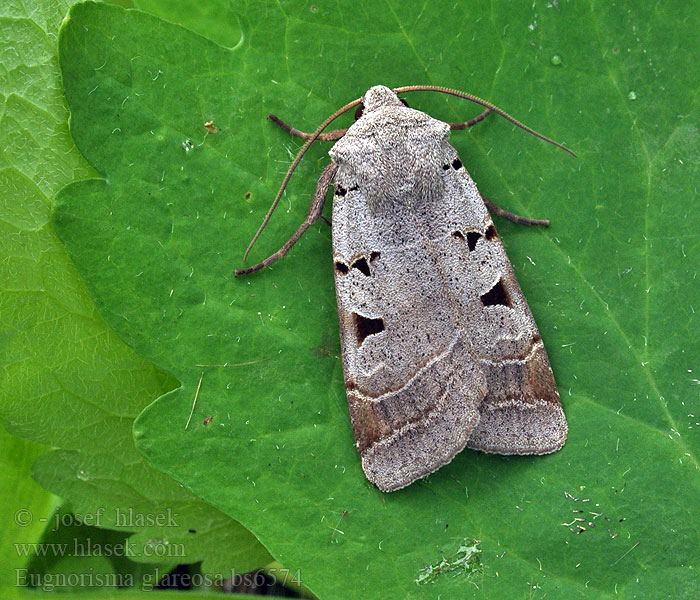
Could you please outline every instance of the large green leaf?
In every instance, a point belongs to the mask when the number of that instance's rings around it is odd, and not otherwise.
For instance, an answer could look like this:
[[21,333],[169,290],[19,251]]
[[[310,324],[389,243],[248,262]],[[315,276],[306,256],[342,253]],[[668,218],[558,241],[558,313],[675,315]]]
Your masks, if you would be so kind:
[[45,527],[43,520],[54,511],[56,502],[55,498],[43,490],[29,478],[29,470],[34,459],[46,450],[42,447],[9,434],[4,429],[0,429],[0,450],[4,458],[2,472],[0,472],[0,492],[4,500],[0,509],[0,523],[2,523],[2,535],[0,535],[0,557],[4,568],[0,576],[0,589],[7,591],[17,584],[17,580],[27,567],[28,557],[18,550],[18,545],[29,543],[38,539]]
[[[0,77],[0,349],[0,409],[5,427],[15,435],[59,449],[43,455],[33,468],[34,477],[46,488],[72,501],[73,508],[82,514],[101,515],[100,524],[106,527],[122,526],[122,535],[137,531],[131,538],[142,561],[154,562],[142,552],[152,540],[169,540],[185,547],[177,556],[157,557],[167,563],[204,561],[203,569],[227,574],[232,567],[245,570],[261,567],[270,557],[246,529],[190,493],[168,476],[151,468],[135,449],[131,429],[135,417],[149,402],[178,384],[120,342],[97,313],[89,295],[49,221],[54,196],[66,183],[97,175],[76,149],[68,130],[69,113],[63,93],[58,62],[57,31],[72,1],[4,2],[0,8],[0,42],[2,66]],[[9,477],[3,489],[7,521],[0,551],[16,565],[24,564],[13,544],[35,543],[54,504],[29,478],[29,462],[41,453],[36,446],[16,439],[7,441],[2,457],[3,472]],[[116,510],[137,515],[176,514],[176,526],[140,525],[137,519],[118,520]],[[17,582],[16,573],[8,571],[0,585]],[[33,526],[12,518],[26,514]]]
[[[134,426],[138,445],[153,464],[253,531],[282,564],[300,566],[301,580],[321,598],[487,597],[492,598],[698,597],[698,530],[693,521],[698,482],[696,282],[699,216],[691,209],[698,159],[696,55],[699,14],[683,2],[625,8],[563,3],[379,4],[341,1],[333,5],[259,2],[234,8],[243,36],[233,51],[142,13],[90,4],[75,7],[61,32],[60,56],[75,142],[102,177],[74,184],[61,193],[55,224],[106,320],[127,343],[183,384],[145,409]],[[483,194],[516,212],[553,219],[549,230],[533,230],[499,222],[499,229],[547,346],[570,424],[569,442],[561,452],[547,457],[504,458],[466,451],[434,475],[395,494],[382,494],[365,481],[354,448],[342,383],[328,231],[323,223],[309,231],[285,260],[264,273],[237,281],[232,274],[299,144],[265,120],[272,111],[308,131],[339,106],[375,84],[431,83],[459,87],[498,103],[531,126],[575,148],[577,160],[494,118],[452,138]],[[327,149],[312,150],[252,256],[255,261],[277,248],[302,219]],[[410,104],[449,121],[473,114],[466,104],[418,94]],[[472,539],[481,539],[481,568],[464,569]],[[219,132],[207,133],[203,123],[213,119]]]

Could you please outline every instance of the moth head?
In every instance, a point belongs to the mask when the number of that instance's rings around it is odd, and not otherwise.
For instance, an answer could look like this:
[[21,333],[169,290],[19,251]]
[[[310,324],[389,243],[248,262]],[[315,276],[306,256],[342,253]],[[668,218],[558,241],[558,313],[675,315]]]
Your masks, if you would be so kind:
[[378,109],[376,108],[395,106],[405,106],[402,102],[392,90],[384,86],[379,85],[371,88],[365,93],[362,104],[364,108],[363,114]]

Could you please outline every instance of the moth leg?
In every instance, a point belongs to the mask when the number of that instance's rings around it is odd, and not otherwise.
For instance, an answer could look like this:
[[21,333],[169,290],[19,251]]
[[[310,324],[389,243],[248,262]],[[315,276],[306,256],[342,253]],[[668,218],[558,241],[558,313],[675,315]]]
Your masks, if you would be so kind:
[[487,115],[492,112],[492,108],[486,108],[484,111],[475,117],[465,122],[455,122],[449,123],[451,130],[463,130],[468,128],[476,124],[486,118]]
[[[313,134],[301,131],[288,124],[273,114],[269,114],[268,119],[272,121],[286,131],[291,134],[306,140],[310,139]],[[334,141],[340,139],[347,132],[347,128],[329,131],[319,134],[316,139],[322,141]]]
[[306,218],[296,231],[282,247],[276,252],[263,261],[250,267],[235,270],[235,276],[246,275],[260,270],[272,264],[279,259],[283,258],[292,247],[312,224],[320,218],[327,192],[337,171],[337,165],[332,163],[325,167],[319,178],[316,190]]
[[550,222],[547,218],[543,220],[527,218],[505,210],[492,202],[482,195],[482,199],[490,212],[496,215],[501,216],[518,224],[531,225],[548,226]]

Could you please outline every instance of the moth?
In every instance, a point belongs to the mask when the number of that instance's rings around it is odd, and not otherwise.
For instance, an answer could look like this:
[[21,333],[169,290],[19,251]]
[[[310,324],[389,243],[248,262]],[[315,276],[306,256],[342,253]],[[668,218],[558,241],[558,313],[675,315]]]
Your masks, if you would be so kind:
[[[316,139],[337,141],[329,152],[332,161],[322,172],[306,220],[280,250],[262,262],[235,272],[238,276],[258,271],[284,256],[310,225],[319,220],[328,189],[334,184],[332,219],[333,260],[346,393],[356,444],[366,478],[383,491],[395,491],[439,469],[466,447],[497,454],[547,454],[562,448],[567,437],[567,424],[543,342],[487,209],[524,224],[548,225],[507,212],[482,197],[448,138],[451,129],[465,129],[493,111],[548,142],[574,153],[532,130],[493,105],[463,92],[430,86],[410,86],[393,90],[377,85],[329,117],[313,134],[303,133],[270,114],[270,119],[306,142],[290,168],[272,206],[246,252],[246,256],[272,214],[293,171],[310,144]],[[431,90],[466,98],[487,107],[476,119],[451,125],[409,107],[396,93]],[[350,128],[321,133],[333,119],[358,104],[362,111]]]

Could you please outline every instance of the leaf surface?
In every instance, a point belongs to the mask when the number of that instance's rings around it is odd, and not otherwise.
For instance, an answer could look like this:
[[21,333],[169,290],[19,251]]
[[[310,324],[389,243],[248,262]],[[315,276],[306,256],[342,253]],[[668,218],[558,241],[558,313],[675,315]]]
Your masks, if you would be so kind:
[[[42,455],[32,468],[33,477],[45,488],[72,502],[73,509],[82,514],[100,515],[104,527],[119,527],[116,513],[177,515],[168,527],[140,526],[135,519],[122,524],[122,536],[135,531],[131,538],[144,562],[155,560],[142,552],[153,539],[185,544],[182,555],[168,558],[172,563],[204,561],[203,568],[227,574],[231,567],[246,570],[266,565],[270,557],[251,534],[227,516],[192,495],[166,475],[150,467],[134,447],[132,428],[134,417],[153,400],[178,384],[121,342],[100,317],[80,277],[49,221],[55,194],[68,183],[97,175],[76,149],[68,129],[69,112],[64,97],[58,60],[57,31],[72,2],[10,2],[0,7],[0,42],[3,68],[0,77],[0,333],[0,410],[5,427],[14,435],[57,449]],[[43,451],[38,446],[8,436],[2,464],[8,478],[3,496],[8,499],[6,536],[1,549],[22,565],[13,543],[34,543],[43,528],[38,519],[51,519],[54,501],[39,492],[28,477],[31,461]],[[29,512],[32,526],[12,521],[17,511]]]
[[[76,6],[61,33],[60,56],[74,139],[100,177],[73,184],[61,193],[55,224],[105,319],[130,346],[183,384],[145,409],[135,423],[136,441],[151,463],[251,530],[281,563],[301,569],[301,581],[321,598],[412,597],[573,598],[697,597],[698,531],[693,515],[698,491],[697,280],[699,218],[692,208],[698,171],[697,11],[682,3],[626,8],[565,3],[418,5],[341,2],[333,6],[261,2],[235,7],[242,38],[231,50],[147,15],[94,4]],[[270,111],[309,131],[337,108],[379,82],[391,86],[426,83],[459,87],[495,102],[532,127],[574,148],[577,160],[494,118],[451,138],[483,194],[517,213],[553,219],[547,230],[496,223],[547,346],[570,425],[568,445],[552,456],[507,458],[466,451],[434,475],[394,494],[383,494],[366,483],[355,452],[342,381],[328,228],[314,225],[284,261],[256,276],[235,280],[232,273],[263,216],[299,143],[265,120]],[[255,261],[277,249],[302,219],[328,150],[319,146],[310,152],[251,257]],[[428,567],[452,560],[473,539],[481,540],[481,569],[477,574],[445,569],[423,586],[415,582]],[[477,110],[455,100],[415,93],[410,105],[452,122],[474,115]],[[203,123],[213,120],[219,131],[208,134]]]

